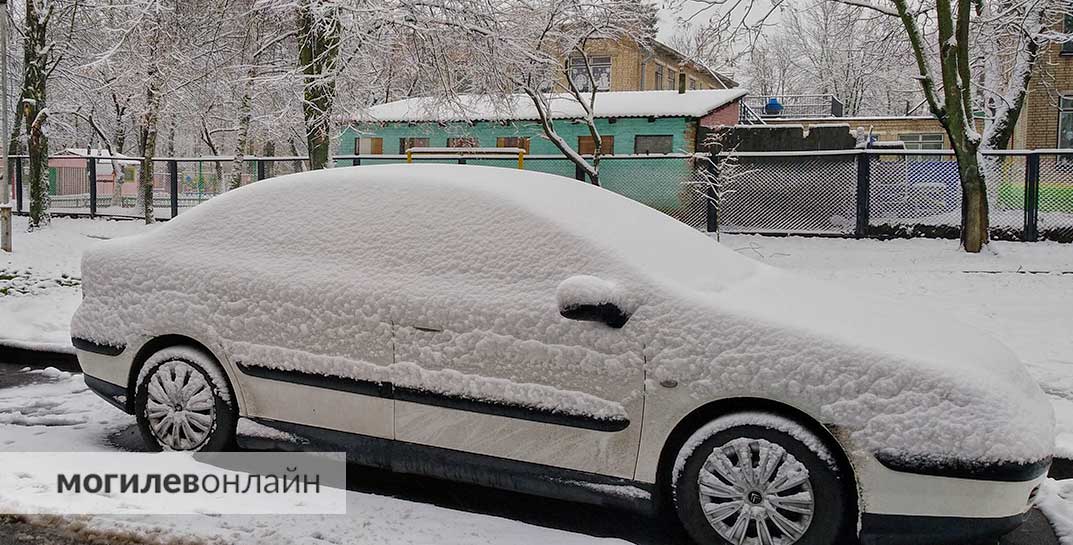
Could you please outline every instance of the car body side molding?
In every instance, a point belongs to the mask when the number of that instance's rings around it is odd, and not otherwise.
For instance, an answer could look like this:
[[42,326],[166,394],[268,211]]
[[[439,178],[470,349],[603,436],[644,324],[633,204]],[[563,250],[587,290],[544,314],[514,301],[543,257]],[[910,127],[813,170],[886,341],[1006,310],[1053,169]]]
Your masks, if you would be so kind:
[[604,432],[616,432],[624,430],[629,426],[630,420],[626,418],[601,418],[499,401],[473,399],[458,395],[447,394],[406,387],[395,386],[388,382],[379,382],[310,373],[292,370],[281,370],[240,363],[236,366],[243,374],[254,377],[364,395],[375,396],[458,410]]
[[901,472],[932,476],[967,479],[1007,482],[1024,482],[1031,481],[1047,473],[1052,460],[1048,458],[1040,461],[1024,463],[1012,462],[994,463],[952,459],[930,460],[912,459],[887,452],[879,451],[874,454],[877,460],[888,469]]
[[293,442],[263,438],[239,438],[240,445],[264,448],[269,446],[283,450],[309,450],[324,451],[325,447],[345,452],[348,462],[390,470],[399,473],[428,476],[563,500],[630,510],[651,515],[656,513],[658,504],[655,499],[656,485],[648,483],[544,465],[382,438],[361,435],[311,426],[262,418],[249,418],[258,423],[288,433],[306,442]]
[[117,356],[123,352],[126,347],[122,345],[118,346],[109,345],[96,343],[88,340],[72,336],[71,340],[74,347],[80,350],[110,356]]

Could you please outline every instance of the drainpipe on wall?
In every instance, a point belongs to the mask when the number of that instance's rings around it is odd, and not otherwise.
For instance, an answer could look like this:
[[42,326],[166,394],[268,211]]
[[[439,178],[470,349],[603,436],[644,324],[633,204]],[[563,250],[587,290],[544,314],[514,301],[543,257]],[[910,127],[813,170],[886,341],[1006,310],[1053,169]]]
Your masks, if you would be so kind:
[[640,77],[639,90],[642,91],[646,90],[646,76],[648,60],[649,61],[654,58],[654,53],[652,51],[648,51],[642,58],[640,65]]

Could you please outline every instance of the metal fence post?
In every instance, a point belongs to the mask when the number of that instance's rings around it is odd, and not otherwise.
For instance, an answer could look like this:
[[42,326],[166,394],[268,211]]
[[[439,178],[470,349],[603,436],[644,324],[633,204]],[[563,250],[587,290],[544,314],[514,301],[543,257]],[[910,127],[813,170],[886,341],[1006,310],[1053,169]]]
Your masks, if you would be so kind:
[[718,179],[718,168],[713,159],[709,159],[708,164],[701,168],[707,171],[703,175],[707,181],[705,193],[706,213],[706,232],[711,233],[718,232],[718,218],[719,196],[715,189],[714,185]]
[[1038,215],[1039,201],[1040,155],[1036,153],[1031,153],[1026,156],[1024,203],[1024,221],[1023,240],[1031,242],[1038,241]]
[[867,236],[870,217],[870,156],[866,150],[861,150],[857,156],[856,213],[856,224],[854,234],[855,238],[863,238]]
[[22,157],[15,157],[15,170],[14,174],[17,194],[16,196],[17,210],[19,213],[23,213],[23,180]]
[[170,204],[171,218],[175,218],[178,214],[178,169],[177,160],[172,159],[168,161],[169,177]]
[[256,159],[256,177],[257,181],[260,181],[266,179],[265,161],[262,159]]
[[97,161],[95,157],[91,156],[87,160],[87,175],[89,179],[89,197],[90,201],[89,205],[91,218],[95,217],[97,213]]

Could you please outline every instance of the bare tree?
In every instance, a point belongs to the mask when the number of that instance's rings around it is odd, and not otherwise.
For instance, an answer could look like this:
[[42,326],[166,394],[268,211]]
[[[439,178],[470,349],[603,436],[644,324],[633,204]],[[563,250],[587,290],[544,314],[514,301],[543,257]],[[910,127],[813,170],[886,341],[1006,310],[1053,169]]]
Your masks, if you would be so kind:
[[[49,223],[48,130],[50,111],[47,101],[48,82],[66,52],[78,9],[78,3],[60,5],[56,2],[48,0],[26,0],[24,14],[23,48],[23,88],[21,94],[21,114],[27,136],[29,157],[28,180],[30,191],[29,229],[37,229]],[[56,40],[56,30],[50,31],[50,25],[55,15],[65,12],[59,17],[69,17],[69,22],[64,29],[68,40]]]
[[298,61],[303,77],[303,110],[311,169],[320,169],[329,166],[331,137],[334,129],[332,115],[336,91],[336,75],[340,44],[340,19],[339,8],[332,0],[300,0],[297,9],[298,47]]
[[[986,0],[935,0],[926,4],[911,4],[909,0],[889,0],[889,4],[864,2],[856,0],[839,0],[899,20],[913,52],[920,84],[929,108],[945,129],[957,159],[962,191],[962,213],[961,242],[966,252],[979,252],[989,240],[989,210],[982,150],[1006,148],[1016,125],[1040,50],[1051,43],[1068,41],[1069,36],[1057,31],[1069,9],[1068,3],[1049,0],[1025,0],[1011,3]],[[978,131],[975,112],[984,111],[983,134]],[[935,33],[925,33],[926,24],[935,21]]]
[[[536,3],[523,3],[507,0],[491,1],[463,0],[458,2],[438,3],[430,11],[428,2],[412,2],[402,23],[439,43],[441,95],[448,103],[461,89],[490,95],[492,104],[502,110],[511,110],[519,106],[517,95],[522,94],[532,104],[545,137],[585,174],[591,183],[598,185],[600,160],[605,151],[595,115],[601,83],[593,68],[590,47],[598,43],[628,39],[642,41],[653,35],[653,11],[647,4],[634,0],[600,0],[584,3],[573,0],[552,0]],[[558,133],[557,120],[562,115],[560,110],[576,110],[580,113],[571,120],[583,123],[593,144],[593,153],[586,158]],[[466,63],[453,62],[452,55],[466,58]]]

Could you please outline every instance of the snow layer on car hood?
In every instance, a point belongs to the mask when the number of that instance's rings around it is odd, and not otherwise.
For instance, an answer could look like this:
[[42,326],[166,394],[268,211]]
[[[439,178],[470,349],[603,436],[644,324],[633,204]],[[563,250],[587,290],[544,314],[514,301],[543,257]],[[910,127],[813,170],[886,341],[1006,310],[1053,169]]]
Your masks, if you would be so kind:
[[763,391],[774,398],[805,404],[822,419],[849,432],[855,446],[871,452],[882,451],[915,461],[1032,462],[1049,457],[1054,449],[1054,414],[1043,393],[1011,351],[999,343],[942,314],[914,312],[895,300],[849,292],[765,265],[749,279],[718,295],[697,297],[709,316],[733,317],[707,321],[711,328],[722,333],[706,345],[712,363],[699,371],[683,371],[684,362],[672,357],[660,360],[656,374],[691,372],[694,379],[690,386],[695,395],[703,396],[718,391]]

